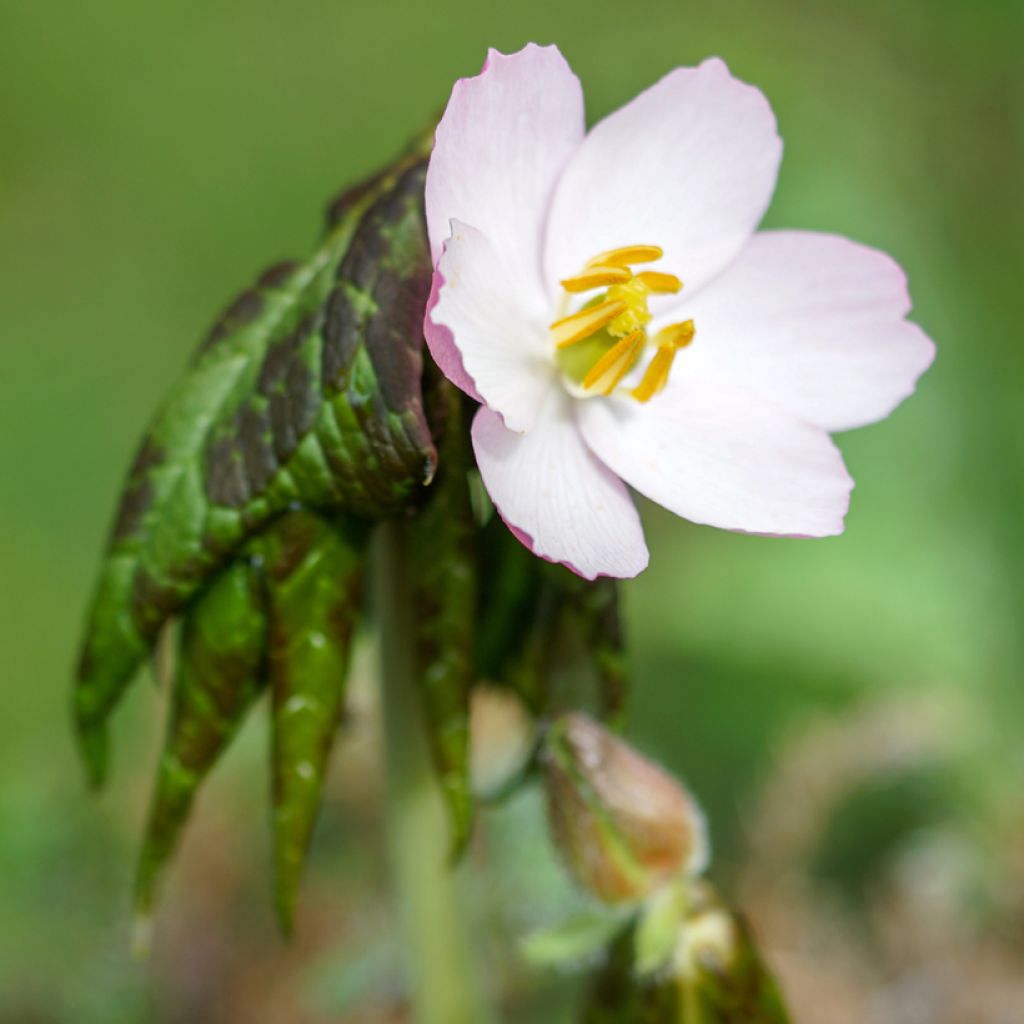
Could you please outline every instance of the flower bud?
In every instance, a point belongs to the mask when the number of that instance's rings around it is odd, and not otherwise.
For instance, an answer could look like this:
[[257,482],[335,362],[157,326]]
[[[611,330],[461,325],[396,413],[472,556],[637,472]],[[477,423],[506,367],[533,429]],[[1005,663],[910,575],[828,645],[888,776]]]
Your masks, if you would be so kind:
[[[622,1021],[643,1021],[652,1024],[788,1024],[791,1020],[778,986],[764,962],[743,917],[720,902],[713,890],[700,880],[683,886],[663,900],[655,900],[612,944],[601,967],[593,975],[584,1001],[583,1024],[611,1024]],[[652,931],[662,932],[655,944],[661,947],[661,955],[652,962]]]
[[703,815],[691,795],[671,776],[586,715],[572,712],[559,719],[552,727],[547,744],[546,784],[550,825],[556,843],[571,872],[582,887],[606,903],[638,902],[674,877],[699,873],[707,863],[707,839]]
[[792,1024],[782,992],[754,944],[749,927],[741,916],[718,910],[695,922],[686,934],[673,974],[654,979],[654,987],[665,1004],[673,996],[680,1001],[676,1016],[666,1016],[664,1020],[712,1024],[731,1024],[740,1020],[754,1024]]

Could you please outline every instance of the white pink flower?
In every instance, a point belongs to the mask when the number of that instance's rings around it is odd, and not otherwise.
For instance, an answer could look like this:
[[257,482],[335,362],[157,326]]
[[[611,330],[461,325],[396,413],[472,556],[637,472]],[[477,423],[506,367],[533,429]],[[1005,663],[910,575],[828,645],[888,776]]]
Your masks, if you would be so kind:
[[567,565],[582,576],[634,577],[649,561],[642,528],[627,485],[689,521],[758,534],[819,537],[841,533],[852,482],[829,434],[882,419],[908,395],[933,358],[933,344],[906,316],[910,308],[904,275],[890,257],[837,236],[799,231],[755,232],[774,190],[782,148],[771,107],[758,90],[734,78],[720,59],[677,69],[586,133],[581,85],[556,47],[529,46],[510,57],[491,50],[481,75],[458,81],[438,128],[426,184],[426,213],[436,271],[424,329],[432,355],[448,378],[481,403],[471,433],[484,484],[505,522],[538,556]]

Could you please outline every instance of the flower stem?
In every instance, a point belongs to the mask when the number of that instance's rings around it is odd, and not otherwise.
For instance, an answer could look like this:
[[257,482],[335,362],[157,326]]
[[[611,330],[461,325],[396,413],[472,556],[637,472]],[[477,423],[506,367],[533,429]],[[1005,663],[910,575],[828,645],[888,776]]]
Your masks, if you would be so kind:
[[430,758],[417,688],[413,654],[414,614],[403,554],[404,535],[400,524],[389,522],[380,526],[372,565],[380,648],[380,667],[390,853],[412,1017],[415,1024],[480,1024],[489,1020],[471,965],[459,908],[456,880],[447,861],[449,850],[448,822]]

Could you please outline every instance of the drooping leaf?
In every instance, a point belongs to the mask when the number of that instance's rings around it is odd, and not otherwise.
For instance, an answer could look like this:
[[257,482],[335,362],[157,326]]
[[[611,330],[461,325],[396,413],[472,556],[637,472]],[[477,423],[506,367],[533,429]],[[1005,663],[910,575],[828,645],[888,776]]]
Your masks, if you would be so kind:
[[[610,724],[619,725],[626,698],[627,678],[616,581],[610,579],[584,580],[561,566],[545,564],[522,545],[496,516],[481,532],[479,626],[476,647],[477,675],[511,686],[535,715],[544,716],[589,703]],[[574,687],[583,675],[591,692],[580,694]]]
[[135,900],[137,913],[144,919],[151,913],[163,869],[176,846],[198,788],[226,746],[265,682],[266,615],[260,570],[249,560],[240,560],[221,573],[193,603],[184,618],[167,735],[159,765],[137,875]]
[[[475,668],[479,678],[507,684],[512,682],[513,666],[522,659],[527,632],[539,621],[545,621],[539,614],[538,604],[543,586],[541,567],[537,559],[520,543],[496,514],[478,532],[478,624],[475,640]],[[522,695],[528,707],[536,713],[541,702],[538,695],[531,693]]]
[[414,614],[415,665],[433,758],[451,822],[453,858],[461,853],[471,832],[473,804],[469,773],[469,720],[470,692],[473,679],[473,644],[476,588],[475,533],[467,474],[472,463],[461,394],[445,382],[437,380],[433,391],[435,408],[431,421],[440,425],[439,472],[416,516],[408,522],[406,546]]
[[90,614],[80,664],[75,710],[83,752],[92,782],[103,782],[107,763],[105,723],[164,622],[181,611],[211,576],[277,515],[296,504],[372,518],[392,513],[433,476],[436,456],[421,403],[421,320],[429,286],[429,261],[422,210],[424,165],[422,149],[332,205],[326,238],[307,262],[280,264],[269,271],[224,314],[149,430],[130,474]]
[[272,699],[272,785],[276,906],[283,929],[290,933],[301,875],[320,804],[322,787],[330,753],[343,711],[352,636],[361,604],[366,526],[355,520],[330,524],[308,512],[296,511],[279,518],[263,543],[269,622],[269,671]]
[[596,676],[600,714],[605,721],[613,725],[621,724],[628,693],[628,678],[619,605],[619,588],[615,580],[603,577],[591,582],[574,577],[568,580],[563,577],[562,584],[564,597]]

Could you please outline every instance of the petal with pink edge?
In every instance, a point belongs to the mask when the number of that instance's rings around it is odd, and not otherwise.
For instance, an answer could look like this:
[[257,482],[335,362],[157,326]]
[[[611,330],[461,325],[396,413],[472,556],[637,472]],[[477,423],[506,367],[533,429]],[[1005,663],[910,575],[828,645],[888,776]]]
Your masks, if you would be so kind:
[[743,392],[680,386],[641,406],[628,399],[593,399],[577,403],[577,417],[588,445],[611,470],[637,490],[669,510],[693,522],[749,533],[783,536],[822,537],[841,533],[852,484],[840,455],[827,433]]
[[665,252],[662,268],[680,276],[689,292],[715,276],[747,242],[768,206],[774,190],[782,147],[771,106],[759,90],[734,78],[722,60],[712,58],[696,68],[678,68],[594,127],[565,169],[555,193],[545,243],[547,273],[554,281],[577,272],[586,261],[603,250],[634,244],[659,245]]
[[543,226],[557,177],[585,134],[582,86],[556,47],[530,44],[513,56],[491,50],[480,76],[457,81],[438,127],[425,185],[426,215],[433,256],[436,261],[450,232],[449,222],[456,218],[481,230],[500,251],[511,274],[532,289],[542,290],[540,262]]
[[551,389],[535,428],[525,435],[507,431],[497,415],[484,406],[477,412],[472,428],[474,449],[483,481],[502,518],[524,544],[540,557],[563,564],[589,580],[601,575],[628,579],[640,573],[648,564],[648,554],[639,517],[626,487],[590,453],[579,434],[572,417],[570,399],[556,387]]
[[[453,234],[446,244],[435,274],[435,287],[424,325],[426,340],[433,356],[449,379],[499,414],[508,428],[519,432],[531,429],[556,373],[542,318],[530,317],[506,273],[503,264],[487,238],[473,227],[453,221]],[[468,378],[468,383],[449,367],[453,349],[457,350],[462,371]]]
[[710,388],[737,387],[760,394],[805,420],[833,432],[860,426],[883,418],[913,392],[916,381],[934,359],[934,345],[916,325],[904,319],[911,306],[903,272],[888,255],[837,236],[795,231],[758,233],[727,271],[672,314],[695,319],[696,341],[676,362],[673,381],[692,380]]

